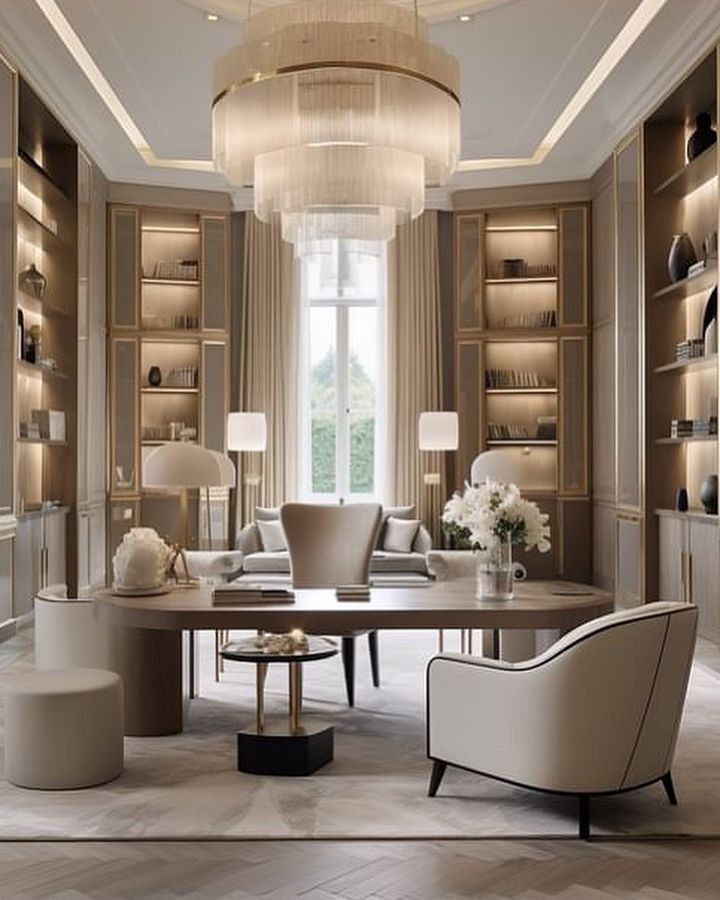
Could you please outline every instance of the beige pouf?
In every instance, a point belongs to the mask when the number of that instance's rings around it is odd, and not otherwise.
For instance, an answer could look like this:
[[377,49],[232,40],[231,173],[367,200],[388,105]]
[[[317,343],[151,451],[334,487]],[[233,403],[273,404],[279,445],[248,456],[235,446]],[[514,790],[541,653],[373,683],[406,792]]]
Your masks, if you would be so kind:
[[37,671],[15,677],[8,681],[5,692],[5,773],[7,780],[21,787],[40,789],[75,789],[100,784],[116,778],[123,770],[123,691],[120,677],[115,673],[98,669],[63,669]]

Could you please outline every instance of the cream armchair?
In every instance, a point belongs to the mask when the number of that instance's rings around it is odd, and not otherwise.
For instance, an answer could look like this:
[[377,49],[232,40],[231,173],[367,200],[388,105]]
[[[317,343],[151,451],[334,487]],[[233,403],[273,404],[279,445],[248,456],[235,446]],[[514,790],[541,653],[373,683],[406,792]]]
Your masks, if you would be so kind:
[[435,796],[448,764],[539,791],[577,795],[579,802],[579,834],[589,838],[591,796],[619,793],[662,781],[671,804],[677,804],[671,776],[671,767],[694,649],[698,608],[685,603],[652,603],[640,608],[613,613],[576,628],[538,657],[518,663],[446,654],[431,659],[427,671],[427,754],[434,762],[428,795]]

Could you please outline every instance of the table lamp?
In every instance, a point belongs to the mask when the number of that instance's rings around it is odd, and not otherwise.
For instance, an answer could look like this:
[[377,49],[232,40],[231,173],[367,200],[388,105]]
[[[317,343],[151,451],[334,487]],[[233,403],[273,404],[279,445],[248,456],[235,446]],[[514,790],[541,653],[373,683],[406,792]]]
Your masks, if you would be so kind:
[[[145,487],[160,488],[180,489],[181,518],[181,529],[186,547],[189,542],[188,519],[188,497],[187,493],[189,489],[205,489],[209,505],[209,487],[227,487],[235,485],[235,468],[231,461],[221,453],[186,442],[178,442],[163,445],[152,450],[145,459],[143,467],[143,483]],[[190,581],[183,545],[178,544],[174,546],[173,568],[178,558],[183,562],[186,583]],[[210,510],[208,505],[208,525],[210,541],[212,543],[210,519]]]
[[[252,412],[231,412],[228,417],[228,449],[233,451],[249,453],[251,452],[264,453],[267,446],[267,421],[264,413]],[[243,476],[243,484],[248,487],[257,488],[261,482],[261,474],[254,472],[245,472]]]

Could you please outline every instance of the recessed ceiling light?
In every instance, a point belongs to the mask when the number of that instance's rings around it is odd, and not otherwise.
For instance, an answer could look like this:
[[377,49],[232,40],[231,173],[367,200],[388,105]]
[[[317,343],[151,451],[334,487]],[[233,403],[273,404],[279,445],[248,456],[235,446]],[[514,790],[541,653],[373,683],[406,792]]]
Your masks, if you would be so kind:
[[472,21],[474,17],[470,14],[461,14],[457,16],[459,22],[466,23]]
[[208,22],[216,22],[218,21],[220,17],[218,14],[209,12],[207,13],[206,13],[205,17]]

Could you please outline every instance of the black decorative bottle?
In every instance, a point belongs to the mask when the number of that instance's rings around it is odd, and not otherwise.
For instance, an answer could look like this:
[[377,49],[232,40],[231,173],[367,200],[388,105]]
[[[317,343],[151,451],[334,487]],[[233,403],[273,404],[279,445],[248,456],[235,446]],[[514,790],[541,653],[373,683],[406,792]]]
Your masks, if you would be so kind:
[[17,313],[17,355],[20,360],[25,360],[25,337],[24,314],[22,309],[18,308]]
[[148,380],[149,384],[153,387],[159,387],[162,382],[162,375],[160,367],[156,366],[152,366],[149,370],[148,375]]
[[717,133],[712,127],[712,122],[710,114],[703,112],[696,117],[696,129],[688,140],[687,147],[687,152],[688,162],[693,160],[717,141]]

